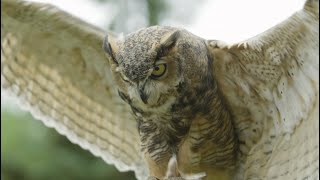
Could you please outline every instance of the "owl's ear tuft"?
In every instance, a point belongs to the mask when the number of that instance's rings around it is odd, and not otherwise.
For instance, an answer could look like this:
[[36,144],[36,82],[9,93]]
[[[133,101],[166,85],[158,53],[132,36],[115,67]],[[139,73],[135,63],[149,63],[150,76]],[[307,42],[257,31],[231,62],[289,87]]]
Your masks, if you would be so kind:
[[178,30],[171,32],[166,34],[161,38],[160,43],[158,50],[158,57],[165,56],[176,44],[177,40],[178,40],[180,35],[180,31]]
[[180,32],[181,31],[177,30],[173,32],[171,32],[169,33],[164,35],[164,37],[162,37],[160,41],[160,45],[164,48],[170,49],[172,47],[176,44],[178,37],[179,39]]
[[103,48],[104,50],[113,62],[114,64],[115,62],[118,66],[118,63],[115,58],[115,54],[118,52],[119,48],[119,47],[115,38],[111,35],[107,35],[104,40],[103,44]]

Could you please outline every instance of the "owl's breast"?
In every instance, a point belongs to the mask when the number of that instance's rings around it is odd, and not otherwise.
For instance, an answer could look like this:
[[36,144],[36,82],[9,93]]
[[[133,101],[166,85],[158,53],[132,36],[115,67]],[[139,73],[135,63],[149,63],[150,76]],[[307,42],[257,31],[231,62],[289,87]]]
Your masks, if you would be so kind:
[[208,179],[218,179],[225,180],[229,179],[234,167],[236,155],[235,151],[237,148],[237,144],[233,133],[223,133],[228,131],[221,131],[224,130],[232,129],[232,125],[221,120],[221,125],[215,126],[220,123],[218,123],[213,120],[209,120],[203,117],[197,116],[193,120],[189,130],[185,137],[181,141],[178,148],[177,157],[177,165],[180,173],[185,176],[190,175],[202,173],[206,173]]

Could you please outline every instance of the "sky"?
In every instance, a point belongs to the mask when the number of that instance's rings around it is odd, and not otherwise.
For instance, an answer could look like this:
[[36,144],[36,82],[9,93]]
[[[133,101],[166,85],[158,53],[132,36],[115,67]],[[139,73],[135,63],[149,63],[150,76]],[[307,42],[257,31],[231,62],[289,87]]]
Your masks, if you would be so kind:
[[[222,40],[228,43],[235,43],[247,39],[260,33],[266,30],[287,18],[296,11],[302,8],[305,0],[197,0],[167,0],[173,7],[174,11],[160,22],[161,25],[168,25],[182,27],[201,37],[208,39],[213,39]],[[104,5],[92,0],[31,0],[33,1],[44,2],[52,4],[94,25],[104,28],[109,24],[116,15],[118,13],[114,3],[108,3]],[[135,15],[130,16],[132,25],[142,28],[145,24],[142,16],[145,11],[140,10],[138,4],[131,4],[135,9]],[[13,106],[13,100],[1,91],[1,104],[5,106]],[[126,3],[131,0],[118,0]],[[184,21],[184,16],[191,21]]]
[[226,42],[233,43],[247,39],[264,31],[284,20],[303,7],[304,0],[211,0],[204,3],[202,10],[194,22],[190,27],[191,30],[198,35],[203,37],[222,40]]

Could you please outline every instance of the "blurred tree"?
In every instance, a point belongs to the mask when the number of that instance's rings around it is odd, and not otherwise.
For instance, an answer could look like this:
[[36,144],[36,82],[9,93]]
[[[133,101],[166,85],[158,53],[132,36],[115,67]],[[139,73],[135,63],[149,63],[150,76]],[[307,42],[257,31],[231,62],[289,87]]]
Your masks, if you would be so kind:
[[166,13],[167,7],[166,1],[152,0],[146,0],[147,5],[148,9],[148,15],[149,13],[148,20],[149,26],[155,25],[159,24],[159,21],[162,14]]
[[118,8],[118,12],[116,18],[115,17],[109,27],[107,28],[116,32],[122,32],[127,33],[136,30],[140,28],[159,24],[161,15],[167,13],[168,5],[166,1],[162,0],[94,0],[101,3],[112,3],[116,4]]

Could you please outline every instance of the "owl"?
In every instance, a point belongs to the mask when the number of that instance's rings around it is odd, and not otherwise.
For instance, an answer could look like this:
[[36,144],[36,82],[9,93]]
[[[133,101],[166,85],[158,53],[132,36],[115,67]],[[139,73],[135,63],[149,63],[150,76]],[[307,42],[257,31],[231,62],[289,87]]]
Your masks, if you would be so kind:
[[137,179],[206,179],[210,180],[292,179],[319,179],[319,173],[319,30],[319,0],[307,0],[303,8],[281,23],[261,34],[245,41],[230,45],[218,40],[207,40],[190,33],[186,29],[164,26],[155,26],[141,29],[124,36],[107,33],[68,14],[50,5],[12,0],[1,0],[1,89],[16,97],[22,108],[29,111],[46,125],[55,129],[70,140],[122,171],[134,170]]

